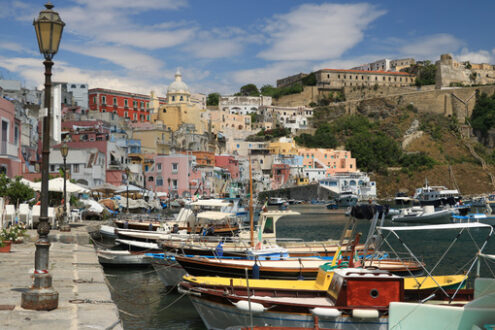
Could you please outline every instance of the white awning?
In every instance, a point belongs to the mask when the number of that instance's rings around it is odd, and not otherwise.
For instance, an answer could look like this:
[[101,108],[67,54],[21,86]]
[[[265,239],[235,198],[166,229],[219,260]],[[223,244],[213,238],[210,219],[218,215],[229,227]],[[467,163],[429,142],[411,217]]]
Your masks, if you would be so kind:
[[231,205],[231,202],[227,200],[217,199],[207,199],[205,200],[200,200],[190,203],[189,205],[193,206],[214,207],[222,207]]
[[492,228],[491,225],[475,222],[469,223],[462,223],[442,224],[432,225],[412,226],[408,226],[386,227],[377,227],[378,230],[391,231],[402,231],[425,230],[437,230],[452,229],[475,228]]
[[197,218],[200,219],[214,220],[218,221],[220,220],[224,220],[234,215],[231,213],[220,212],[214,211],[206,211],[197,214]]

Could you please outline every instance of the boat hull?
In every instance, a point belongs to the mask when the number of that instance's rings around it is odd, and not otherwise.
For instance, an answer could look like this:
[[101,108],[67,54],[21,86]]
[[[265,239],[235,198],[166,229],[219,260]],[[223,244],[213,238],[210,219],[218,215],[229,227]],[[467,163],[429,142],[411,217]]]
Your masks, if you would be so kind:
[[[224,329],[229,327],[232,329],[242,328],[251,325],[249,312],[238,309],[234,305],[215,302],[210,300],[206,300],[196,296],[190,295],[192,303],[208,329]],[[311,328],[315,328],[314,315],[307,313],[293,313],[272,311],[268,310],[260,313],[252,313],[253,326],[301,327]],[[318,322],[318,326],[322,328],[341,329],[362,329],[367,330],[384,329],[388,329],[388,317],[382,317],[371,320],[356,319],[351,317],[343,316],[335,318],[319,318]]]
[[444,224],[451,223],[452,213],[451,211],[446,210],[444,211],[436,212],[431,214],[427,214],[418,216],[413,215],[411,216],[394,217],[393,220],[395,222],[411,223],[432,224]]
[[[140,253],[139,252],[119,251],[114,251],[111,250],[107,251],[98,251],[97,253],[98,259],[101,264],[105,266],[142,266],[146,267],[150,265],[150,260],[146,257],[144,252]],[[129,252],[125,254],[121,252]]]
[[151,264],[157,273],[159,277],[163,284],[167,287],[176,286],[182,279],[186,272],[182,267],[182,266],[175,261],[171,260],[163,259],[158,259],[154,258],[151,260]]

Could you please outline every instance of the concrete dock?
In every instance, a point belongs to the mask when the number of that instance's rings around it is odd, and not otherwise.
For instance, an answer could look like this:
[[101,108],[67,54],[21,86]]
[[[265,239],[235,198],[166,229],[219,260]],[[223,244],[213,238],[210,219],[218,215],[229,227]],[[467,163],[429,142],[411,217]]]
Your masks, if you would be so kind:
[[73,227],[71,232],[63,233],[53,229],[50,233],[49,238],[52,243],[50,250],[50,266],[49,270],[53,279],[53,287],[59,294],[59,303],[57,309],[50,311],[36,311],[21,309],[21,293],[32,285],[32,274],[34,270],[34,256],[37,234],[35,230],[28,230],[29,238],[25,238],[25,242],[21,244],[14,244],[10,253],[0,253],[0,329],[122,329],[118,310],[112,299],[110,292],[105,282],[105,276],[89,238],[86,225]]

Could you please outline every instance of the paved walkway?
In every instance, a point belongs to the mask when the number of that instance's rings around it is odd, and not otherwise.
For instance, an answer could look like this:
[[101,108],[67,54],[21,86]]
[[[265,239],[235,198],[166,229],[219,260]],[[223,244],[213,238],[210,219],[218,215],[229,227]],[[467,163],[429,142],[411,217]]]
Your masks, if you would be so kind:
[[59,308],[49,312],[25,310],[20,307],[21,299],[21,293],[32,285],[31,275],[34,270],[34,256],[35,248],[34,244],[37,234],[33,229],[28,232],[32,241],[13,245],[11,253],[0,253],[0,329],[48,329],[52,330],[61,329],[122,329],[117,308],[113,302],[108,288],[105,282],[103,270],[99,264],[93,246],[89,244],[89,237],[86,230],[86,226],[75,228],[69,233],[61,233],[57,230],[51,231],[49,236],[52,243],[50,250],[50,272],[52,276],[54,289],[59,292]]

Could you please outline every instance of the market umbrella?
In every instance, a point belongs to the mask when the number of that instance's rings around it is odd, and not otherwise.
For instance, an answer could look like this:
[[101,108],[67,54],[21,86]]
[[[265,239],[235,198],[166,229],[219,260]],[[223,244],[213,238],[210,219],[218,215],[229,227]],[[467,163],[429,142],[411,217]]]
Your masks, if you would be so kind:
[[108,183],[104,183],[104,184],[98,186],[90,190],[93,192],[100,192],[106,194],[114,193],[119,189],[118,187]]
[[[49,191],[56,192],[63,192],[64,190],[64,178],[60,177],[58,177],[53,179],[49,180],[48,185]],[[67,193],[85,193],[89,192],[89,190],[79,185],[73,183],[68,180],[66,182],[66,189]],[[41,182],[37,182],[33,184],[36,185],[32,188],[37,191],[41,191]]]

